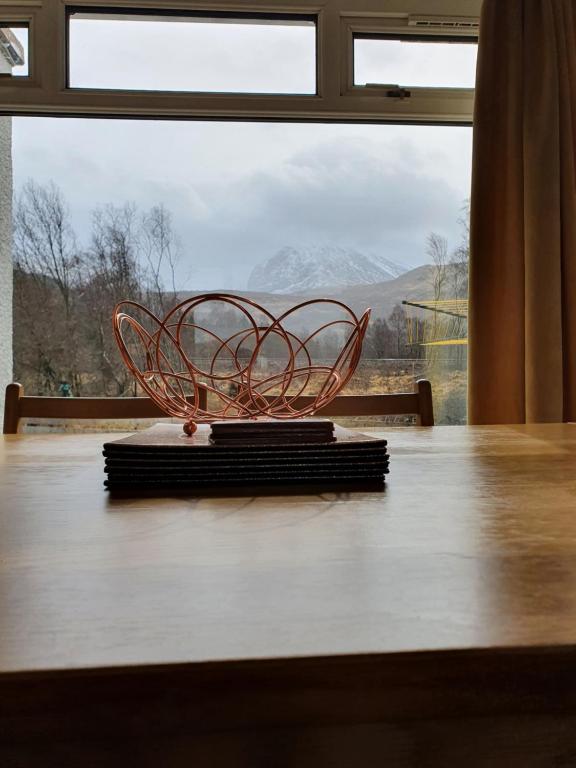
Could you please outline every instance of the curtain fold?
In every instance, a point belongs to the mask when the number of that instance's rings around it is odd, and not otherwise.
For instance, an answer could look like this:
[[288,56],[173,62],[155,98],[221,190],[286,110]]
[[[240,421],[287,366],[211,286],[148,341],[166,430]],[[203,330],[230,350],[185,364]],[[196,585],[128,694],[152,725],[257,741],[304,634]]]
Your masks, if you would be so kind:
[[576,421],[576,169],[575,165],[576,95],[576,17],[572,0],[484,0],[481,23],[476,94],[472,187],[469,334],[469,419],[471,423],[508,423]]

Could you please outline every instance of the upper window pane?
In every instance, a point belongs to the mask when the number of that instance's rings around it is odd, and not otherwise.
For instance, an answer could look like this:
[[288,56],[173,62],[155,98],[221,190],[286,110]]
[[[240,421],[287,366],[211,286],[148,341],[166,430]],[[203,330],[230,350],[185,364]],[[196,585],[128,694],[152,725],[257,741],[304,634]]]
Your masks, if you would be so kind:
[[301,17],[267,19],[241,16],[164,15],[89,14],[81,12],[71,14],[69,33],[69,87],[129,90],[277,94],[316,94],[316,28],[313,20]]
[[477,44],[473,42],[455,42],[437,41],[432,38],[426,40],[405,38],[400,39],[359,37],[354,40],[354,84],[360,86],[379,84],[421,87],[475,88]]
[[28,30],[27,26],[6,24],[0,23],[0,75],[25,76],[29,76],[28,59]]

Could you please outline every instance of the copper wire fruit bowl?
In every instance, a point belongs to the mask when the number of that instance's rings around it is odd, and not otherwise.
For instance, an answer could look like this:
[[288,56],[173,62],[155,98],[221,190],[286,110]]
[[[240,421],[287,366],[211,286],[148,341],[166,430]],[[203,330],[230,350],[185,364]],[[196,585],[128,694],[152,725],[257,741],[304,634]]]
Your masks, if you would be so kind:
[[[142,388],[167,416],[185,419],[184,432],[192,434],[198,424],[227,419],[293,419],[312,415],[332,401],[350,380],[358,364],[370,315],[369,308],[359,319],[349,307],[334,299],[311,299],[290,308],[275,317],[269,310],[249,299],[234,295],[221,293],[199,295],[181,302],[160,319],[150,310],[135,301],[123,301],[116,306],[113,319],[115,337],[124,361]],[[304,404],[298,398],[308,396]]]

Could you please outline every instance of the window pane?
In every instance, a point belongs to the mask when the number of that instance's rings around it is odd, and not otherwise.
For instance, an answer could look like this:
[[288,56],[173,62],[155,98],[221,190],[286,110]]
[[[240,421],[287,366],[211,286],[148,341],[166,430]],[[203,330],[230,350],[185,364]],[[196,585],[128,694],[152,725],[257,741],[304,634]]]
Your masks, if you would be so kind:
[[419,87],[475,88],[477,44],[468,42],[443,42],[388,39],[371,39],[357,37],[354,46],[354,85],[385,84]]
[[313,21],[300,19],[275,21],[257,19],[153,16],[125,17],[118,18],[75,14],[70,17],[69,70],[70,87],[159,91],[173,91],[278,94],[314,94],[316,90],[316,29]]
[[[463,423],[466,411],[467,214],[465,203],[470,194],[471,128],[435,126],[139,121],[13,117],[14,228],[0,222],[0,243],[13,243],[14,279],[14,375],[30,394],[65,394],[114,396],[140,394],[117,352],[110,321],[116,300],[135,297],[162,314],[180,298],[207,291],[232,292],[252,298],[276,315],[307,299],[332,295],[360,313],[371,306],[372,318],[358,371],[348,386],[349,393],[408,392],[418,377],[431,379],[437,423]],[[314,344],[314,360],[330,364],[342,346],[337,330],[330,329]],[[325,313],[308,311],[293,319],[292,331],[306,336],[328,320]],[[194,341],[193,358],[205,371],[215,347],[199,332]],[[233,312],[202,318],[206,326],[230,334],[238,330]],[[283,349],[272,344],[261,361],[271,374],[277,372]],[[59,243],[54,262],[51,243]],[[120,420],[114,427],[132,429]]]
[[21,27],[0,24],[0,75],[26,76],[29,74],[28,63],[28,27],[19,26]]

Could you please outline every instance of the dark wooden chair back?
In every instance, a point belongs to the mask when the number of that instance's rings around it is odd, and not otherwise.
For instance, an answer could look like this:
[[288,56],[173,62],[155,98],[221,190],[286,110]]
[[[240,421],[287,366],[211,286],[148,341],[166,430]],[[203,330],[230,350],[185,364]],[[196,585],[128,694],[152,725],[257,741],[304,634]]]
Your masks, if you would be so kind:
[[[6,392],[3,431],[5,435],[18,433],[20,420],[26,418],[52,418],[77,420],[92,419],[109,419],[113,420],[166,417],[160,408],[147,397],[113,398],[77,398],[25,396],[23,386],[17,383],[7,385]],[[421,426],[434,426],[432,393],[430,381],[419,380],[414,393],[356,395],[339,396],[323,409],[318,411],[318,415],[339,417],[416,415]],[[302,396],[294,404],[299,408],[308,405],[314,398]],[[206,407],[206,391],[201,389],[201,407]]]
[[[7,386],[6,391],[3,430],[3,434],[16,434],[21,420],[27,418],[52,418],[77,420],[100,419],[114,420],[148,418],[165,418],[166,414],[148,397],[121,397],[116,398],[100,397],[57,397],[25,396],[22,384],[12,383]],[[200,407],[206,407],[206,390],[200,389]]]
[[[414,392],[408,393],[354,395],[344,395],[338,396],[324,408],[317,411],[317,415],[335,417],[378,416],[390,416],[413,415],[417,416],[417,423],[422,426],[434,426],[434,420],[432,391],[430,382],[426,380],[418,380]],[[294,406],[298,408],[304,407],[312,402],[313,398],[302,396],[295,401]]]

